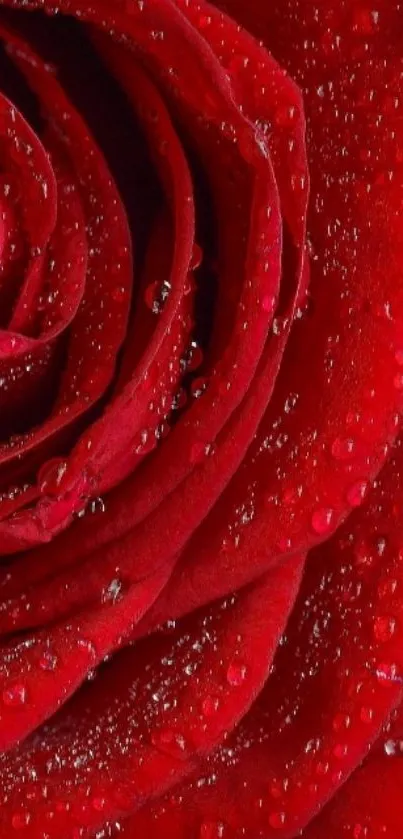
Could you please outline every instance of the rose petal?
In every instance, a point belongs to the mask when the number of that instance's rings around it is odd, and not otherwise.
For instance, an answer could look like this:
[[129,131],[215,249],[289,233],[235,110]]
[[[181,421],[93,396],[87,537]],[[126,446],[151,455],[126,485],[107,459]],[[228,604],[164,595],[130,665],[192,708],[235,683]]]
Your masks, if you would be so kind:
[[[306,199],[306,191],[302,190],[296,199],[294,208],[287,217],[296,243],[298,265],[284,263],[281,315],[286,319],[279,337],[273,336],[267,343],[256,378],[246,400],[223,435],[217,439],[213,457],[205,466],[199,464],[205,451],[209,450],[219,423],[223,422],[234,404],[234,382],[231,376],[231,389],[222,391],[219,377],[216,384],[221,391],[219,402],[209,399],[212,382],[202,400],[200,410],[195,406],[173,432],[158,455],[142,471],[108,499],[108,506],[101,520],[82,521],[66,535],[58,549],[58,567],[78,559],[76,530],[80,530],[80,554],[94,550],[96,546],[115,538],[144,517],[150,508],[155,507],[155,526],[149,518],[138,532],[130,533],[118,544],[102,551],[98,558],[89,557],[88,566],[97,567],[99,573],[110,555],[112,563],[126,554],[129,559],[145,552],[146,562],[152,565],[168,546],[174,554],[216,498],[239,462],[255,430],[272,388],[287,335],[287,328],[301,280]],[[273,61],[245,35],[240,43],[250,51],[255,50],[244,76],[237,67],[236,83],[240,94],[244,95],[258,65],[266,84],[273,86],[273,100],[258,98],[253,115],[275,120],[278,109],[278,97],[284,92],[295,109],[300,107],[299,94]],[[288,207],[290,203],[284,172],[297,166],[304,173],[303,118],[300,111],[279,142],[277,166],[281,184],[281,198]],[[65,608],[71,603],[65,595],[68,576],[64,575],[50,583],[48,594],[41,588],[38,604],[45,600],[49,606],[48,616],[61,607],[61,598],[58,592],[64,592]],[[35,556],[18,571],[19,581],[42,576],[49,564],[53,567],[53,550],[48,550],[47,555]],[[29,600],[31,607],[28,615],[19,611],[19,620],[27,620],[34,626],[36,610],[32,598],[35,594],[24,591],[24,600]],[[159,500],[194,468],[186,483],[159,508]],[[180,521],[183,496],[194,498],[193,508],[187,520]],[[192,438],[193,422],[203,427],[205,439],[197,445]],[[165,540],[162,547],[158,534],[166,532],[167,527],[173,534],[173,540]],[[260,229],[267,228],[265,235],[268,239],[274,234],[263,217]],[[229,21],[219,18],[221,43],[221,26],[233,28]],[[228,258],[233,258],[234,246],[231,238]],[[6,586],[7,593],[14,586],[10,576]],[[241,365],[245,375],[248,368],[244,357]],[[225,59],[232,68],[232,52]],[[245,342],[237,348],[237,353],[245,349]],[[220,374],[224,379],[227,375],[222,367]],[[249,341],[255,333],[250,328]],[[210,597],[218,596],[220,592],[216,590]],[[87,567],[91,580],[95,576]],[[253,341],[249,349],[257,349]],[[200,449],[200,457],[192,454]],[[225,364],[232,364],[231,355]],[[150,544],[149,531],[154,534]],[[187,447],[184,429],[189,440]],[[289,148],[295,150],[287,156]],[[106,578],[111,571],[105,569]]]
[[341,839],[349,837],[356,839],[364,839],[371,836],[395,839],[403,833],[403,817],[401,805],[401,790],[403,778],[403,765],[399,757],[384,756],[369,760],[362,768],[358,769],[342,790],[317,819],[301,834],[304,839],[322,839],[324,834],[331,839]]
[[[365,757],[394,708],[400,704],[403,693],[403,662],[400,631],[403,583],[400,554],[403,535],[400,522],[403,501],[401,479],[401,447],[386,466],[366,504],[327,545],[312,552],[298,600],[276,659],[273,673],[258,701],[234,734],[211,759],[189,786],[179,789],[177,797],[140,816],[136,829],[150,827],[173,836],[187,836],[197,823],[223,824],[253,839],[263,830],[266,836],[292,837],[304,827]],[[171,606],[169,613],[174,618],[177,613]],[[161,611],[153,619],[164,617]]]
[[[381,79],[385,97],[400,95],[400,80],[392,62],[385,68],[380,59],[373,61],[370,80],[368,66],[351,75],[345,70],[318,110],[317,95],[313,82],[307,97],[309,125],[312,139],[313,206],[326,207],[326,212],[317,214],[313,208],[310,222],[316,255],[312,263],[312,297],[315,302],[313,313],[295,325],[272,400],[254,442],[232,482],[190,544],[183,559],[183,567],[192,566],[191,576],[207,574],[223,579],[225,567],[232,568],[228,585],[244,583],[283,553],[300,550],[328,537],[359,500],[359,490],[381,467],[398,426],[397,414],[401,398],[398,365],[402,313],[402,298],[399,281],[402,241],[400,207],[403,172],[398,166],[392,180],[380,183],[377,176],[399,152],[402,126],[399,114],[388,113],[388,133],[376,127],[377,117],[369,101],[363,107],[361,95]],[[360,153],[370,137],[375,164],[362,160]],[[352,454],[347,463],[336,453],[352,440]],[[347,232],[329,237],[327,227],[334,224]],[[340,191],[340,167],[349,174],[344,189]],[[346,126],[348,115],[354,115],[354,136]],[[314,163],[323,157],[328,162],[324,170]],[[357,241],[347,233],[357,224]],[[253,516],[244,516],[244,511],[250,509],[253,492]],[[339,157],[338,148],[348,148],[347,156]],[[385,201],[389,208],[388,221],[384,223]],[[386,278],[382,265],[389,264]]]
[[[154,574],[133,581],[131,585],[124,587],[118,577],[112,579],[97,604],[70,621],[59,621],[48,631],[44,630],[30,635],[20,635],[3,645],[0,651],[0,693],[2,705],[0,724],[0,746],[3,752],[20,741],[57,710],[64,701],[75,692],[91,671],[126,640],[130,631],[143,615],[158,595],[168,579],[171,569],[166,565],[156,570]],[[46,662],[50,649],[54,666],[47,667]]]
[[[194,767],[198,758],[207,753],[244,714],[264,682],[282,629],[299,584],[302,563],[288,563],[284,568],[273,572],[252,588],[189,619],[182,625],[164,632],[123,653],[54,720],[46,730],[44,741],[40,731],[25,745],[0,761],[0,774],[5,796],[0,815],[0,825],[7,830],[15,812],[15,793],[35,803],[30,810],[31,837],[41,836],[45,825],[51,839],[64,836],[70,827],[95,828],[109,818],[133,809],[149,797],[168,787]],[[18,766],[32,768],[23,781]],[[45,675],[51,684],[60,679],[49,672]],[[48,816],[49,809],[55,814],[50,823]],[[91,741],[91,756],[87,753]],[[47,792],[41,795],[45,783]]]
[[[44,106],[54,120],[49,128],[52,138],[73,166],[79,162],[79,175],[83,186],[86,177],[91,178],[98,203],[97,207],[91,205],[89,197],[83,188],[81,197],[87,201],[86,211],[87,227],[92,256],[88,265],[87,288],[86,299],[80,307],[74,322],[70,343],[68,365],[63,377],[58,400],[54,408],[53,417],[26,440],[22,438],[19,446],[12,449],[5,447],[3,462],[30,450],[73,421],[103,392],[114,369],[116,353],[125,334],[128,304],[130,296],[131,268],[130,241],[123,209],[102,158],[89,136],[86,128],[65,97],[51,71],[25,44],[7,30],[9,51],[16,50],[14,58],[21,69],[28,71],[30,84],[38,93]],[[30,542],[33,521],[27,521],[24,532],[23,515],[18,524],[1,524],[4,536],[1,550],[5,553]],[[102,277],[111,284],[119,283],[128,292],[119,300],[110,299],[106,320],[102,320],[104,310],[100,293]],[[114,263],[110,272],[105,244],[110,236],[112,228],[114,240],[109,259]],[[87,354],[83,363],[80,357],[85,333],[86,345],[95,351]],[[95,212],[99,212],[102,203],[104,215],[102,225],[93,224]],[[60,127],[67,124],[70,135],[57,134],[56,124],[58,119]],[[73,391],[80,394],[73,401],[71,413],[65,412]],[[99,236],[104,244],[101,267],[97,244]],[[122,250],[121,263],[116,265],[115,249]],[[45,510],[40,510],[41,525],[46,530]],[[97,334],[96,343],[89,340],[94,329]],[[70,112],[68,124],[62,116]],[[83,147],[88,149],[87,160],[83,152]],[[102,364],[100,357],[99,346],[102,346]],[[96,284],[90,280],[96,275]],[[113,318],[114,329],[109,328]],[[78,141],[84,145],[77,148]]]

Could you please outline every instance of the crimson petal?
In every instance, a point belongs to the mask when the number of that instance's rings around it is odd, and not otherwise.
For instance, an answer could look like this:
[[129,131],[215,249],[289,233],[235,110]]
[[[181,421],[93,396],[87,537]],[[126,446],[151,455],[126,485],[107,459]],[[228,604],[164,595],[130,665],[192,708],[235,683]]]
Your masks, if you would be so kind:
[[[240,44],[251,56],[250,62],[241,67],[234,64],[232,50],[220,57],[234,75],[234,85],[238,95],[246,99],[251,118],[275,122],[279,117],[279,101],[285,98],[294,114],[291,124],[285,126],[273,154],[280,187],[280,196],[296,247],[297,267],[284,265],[282,300],[276,325],[281,335],[271,335],[267,340],[255,379],[244,400],[221,435],[215,440],[217,430],[234,407],[234,376],[229,390],[226,386],[227,367],[234,363],[243,370],[242,377],[251,375],[249,362],[243,356],[242,365],[230,355],[217,372],[199,406],[195,405],[178,424],[155,457],[135,476],[108,499],[108,506],[101,520],[82,520],[67,533],[58,547],[58,567],[76,562],[86,553],[90,553],[86,566],[90,578],[95,581],[94,567],[98,568],[100,589],[110,573],[110,564],[123,558],[141,556],[141,562],[153,566],[167,546],[175,553],[212,505],[240,462],[256,428],[273,386],[289,329],[296,298],[300,293],[304,266],[305,217],[307,194],[306,162],[303,140],[303,117],[300,96],[292,82],[284,76],[275,62],[244,33],[237,34]],[[49,619],[56,607],[68,610],[73,604],[77,605],[76,588],[69,599],[69,573],[50,581],[46,596],[42,585],[39,600],[35,591],[22,591],[24,602],[30,602],[30,612],[18,610],[18,625],[34,625],[37,613]],[[34,553],[18,570],[19,583],[41,579],[53,565],[53,548],[37,557]],[[275,240],[277,222],[272,211],[268,224],[264,210],[268,206],[266,198],[257,217],[256,239],[264,234],[264,242]],[[273,89],[273,98],[260,97],[250,105],[247,94],[257,69],[263,81]],[[221,45],[223,31],[227,32],[229,44],[234,34],[234,24],[210,8],[217,19],[216,39]],[[270,278],[267,292],[258,289],[262,298],[263,324],[275,305]],[[298,171],[305,186],[300,189],[292,205],[288,183],[293,171]],[[121,51],[119,62],[114,49],[105,52],[123,77],[128,58]],[[183,496],[193,498],[192,510],[187,521],[181,518]],[[249,323],[249,354],[257,352],[256,333]],[[111,542],[128,529],[128,536],[94,554],[94,549],[106,542]],[[3,592],[13,594],[16,575],[12,570]],[[203,439],[195,442],[192,431],[194,423],[203,428]],[[214,456],[203,464],[204,455],[211,449]],[[143,519],[145,524],[130,533],[130,528]],[[245,340],[236,349],[237,354],[245,352]],[[233,260],[234,246],[231,237],[228,244]],[[36,610],[45,599],[49,608]],[[211,599],[222,594],[218,589],[211,592]],[[167,528],[174,535],[167,545]],[[163,547],[158,533],[165,533]],[[90,596],[90,588],[81,597]],[[154,509],[153,517],[145,517]],[[80,534],[77,548],[77,530]],[[245,309],[245,316],[252,302]]]
[[[288,563],[284,568],[272,572],[251,588],[190,618],[182,625],[169,629],[118,656],[110,666],[47,726],[44,740],[40,729],[29,742],[0,760],[0,774],[4,796],[0,817],[1,828],[6,831],[15,819],[15,796],[34,802],[30,815],[30,836],[42,837],[45,824],[50,838],[65,837],[67,829],[90,831],[112,818],[138,807],[143,801],[165,789],[194,768],[198,760],[213,748],[244,714],[265,681],[278,640],[299,585],[302,563]],[[63,661],[62,655],[59,663],[41,675],[38,690],[50,692],[61,681],[57,673]],[[33,644],[30,694],[35,688],[37,649]],[[70,667],[77,670],[80,655],[77,651]],[[49,663],[55,648],[52,640],[47,654]],[[88,658],[88,644],[82,643],[84,658]],[[26,775],[17,767],[32,767]],[[88,751],[88,742],[92,743],[90,758]],[[117,601],[111,613],[120,608]],[[41,795],[46,784],[46,796]]]
[[[402,607],[403,579],[399,552],[402,543],[401,512],[403,501],[401,479],[402,454],[400,445],[382,473],[367,503],[327,545],[312,552],[298,600],[275,661],[274,670],[260,698],[229,741],[223,745],[189,786],[179,789],[178,796],[139,817],[138,829],[145,826],[180,837],[189,835],[197,822],[223,823],[240,835],[254,839],[256,835],[292,837],[304,827],[365,757],[391,713],[401,702],[403,694],[403,662],[399,624]],[[175,617],[175,608],[168,613]]]
[[330,839],[364,839],[372,837],[376,839],[396,839],[403,834],[403,813],[401,805],[401,792],[403,780],[403,764],[399,756],[385,755],[370,760],[359,769],[332,802],[323,812],[301,835],[305,839],[322,839],[324,834]]
[[[73,190],[75,177],[80,181],[80,195],[85,207],[90,253],[86,284],[86,292],[73,322],[70,339],[68,363],[62,379],[58,399],[49,420],[11,449],[5,445],[2,458],[3,464],[27,451],[40,450],[43,463],[43,443],[77,418],[103,393],[114,371],[116,355],[125,334],[131,282],[131,255],[130,240],[124,210],[103,159],[80,118],[67,100],[49,66],[38,58],[20,38],[3,27],[2,33],[7,32],[8,50],[21,70],[26,73],[31,87],[37,92],[48,120],[48,128],[51,145],[55,144],[73,173]],[[1,552],[6,553],[50,537],[51,530],[58,529],[79,503],[79,496],[72,494],[60,504],[44,501],[34,512],[21,512],[18,517],[1,523],[2,541]],[[120,298],[113,298],[110,292],[117,282],[125,291]],[[104,293],[110,299],[106,316],[103,301]],[[83,341],[91,351],[82,356]],[[92,188],[86,193],[85,182],[91,180]],[[61,188],[68,189],[70,183],[64,183]],[[102,240],[102,260],[99,245]],[[108,256],[107,243],[111,243]],[[119,252],[120,262],[115,261]]]

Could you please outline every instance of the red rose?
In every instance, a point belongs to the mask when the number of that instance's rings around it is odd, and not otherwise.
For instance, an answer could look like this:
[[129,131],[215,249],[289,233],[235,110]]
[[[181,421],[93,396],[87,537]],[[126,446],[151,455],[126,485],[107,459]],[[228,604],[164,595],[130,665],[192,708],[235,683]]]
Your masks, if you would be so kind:
[[399,2],[380,0],[374,9],[363,0],[221,0],[215,5],[195,0],[2,0],[0,127],[0,555],[0,628],[2,635],[0,666],[0,836],[57,839],[123,837],[155,839],[323,839],[397,839],[402,834],[403,652],[403,469],[399,433],[403,388],[403,58],[403,20]]

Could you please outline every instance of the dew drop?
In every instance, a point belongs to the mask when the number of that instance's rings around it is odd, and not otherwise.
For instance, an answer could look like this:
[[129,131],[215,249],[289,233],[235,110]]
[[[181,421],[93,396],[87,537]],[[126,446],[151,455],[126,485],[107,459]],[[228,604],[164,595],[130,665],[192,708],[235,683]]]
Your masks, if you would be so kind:
[[186,406],[187,400],[187,394],[185,388],[180,388],[177,392],[173,397],[171,407],[173,411],[177,411],[182,409]]
[[171,285],[166,279],[162,284],[157,281],[150,284],[146,289],[144,295],[144,301],[147,306],[154,314],[158,314],[161,312],[165,302],[171,290]]
[[313,513],[311,520],[313,529],[317,534],[322,535],[329,532],[332,528],[334,513],[333,509],[327,508],[320,508]]
[[340,713],[334,716],[332,726],[334,731],[338,732],[339,731],[345,730],[349,728],[351,721],[350,717],[346,714]]
[[120,303],[124,302],[127,298],[128,297],[128,293],[127,289],[123,286],[118,286],[113,289],[111,294],[112,298],[115,302]]
[[184,364],[186,368],[189,372],[192,372],[200,367],[203,361],[203,352],[200,346],[193,340],[184,359]]
[[233,687],[238,687],[242,685],[246,678],[247,670],[246,666],[238,662],[233,662],[228,667],[226,676],[228,684]]
[[206,390],[208,385],[208,379],[204,377],[196,377],[192,382],[190,388],[192,396],[196,399],[200,398]]
[[183,735],[172,729],[160,729],[152,733],[151,740],[154,746],[170,755],[174,757],[183,757],[185,753],[186,743]]
[[55,808],[56,812],[60,813],[64,813],[68,812],[71,808],[71,804],[67,801],[60,800],[56,802]]
[[338,759],[342,759],[347,755],[348,749],[348,745],[339,743],[334,746],[333,752],[334,756]]
[[49,650],[45,650],[42,654],[39,660],[39,666],[41,670],[48,672],[54,672],[56,668],[58,663],[58,659],[56,655]]
[[261,303],[263,311],[269,314],[273,314],[276,304],[276,298],[272,295],[265,295],[262,299]]
[[90,658],[90,660],[95,661],[97,658],[97,651],[94,642],[89,639],[83,637],[77,638],[76,644],[77,650],[85,655],[85,656]]
[[394,756],[396,753],[396,741],[389,739],[384,744],[384,751],[387,756]]
[[403,374],[402,372],[398,372],[394,377],[393,382],[395,389],[399,391],[403,390]]
[[398,675],[398,669],[396,664],[392,663],[382,662],[377,667],[376,672],[376,676],[379,684],[384,685],[386,688],[401,681],[400,677]]
[[27,700],[27,693],[25,685],[21,683],[15,683],[15,684],[4,689],[2,694],[2,698],[4,703],[7,707],[14,708],[18,708],[24,706]]
[[200,828],[199,835],[200,839],[221,839],[224,835],[225,828],[223,822],[203,822]]
[[193,443],[190,450],[190,462],[195,465],[202,463],[209,452],[209,444],[203,443],[202,441]]
[[144,455],[148,454],[155,448],[156,444],[156,436],[149,433],[148,429],[144,429],[140,432],[138,440],[135,446],[135,453],[140,455]]
[[364,499],[367,491],[368,485],[368,481],[360,480],[353,484],[347,491],[346,497],[348,502],[352,507],[356,507],[360,506]]
[[389,616],[377,616],[374,622],[373,629],[374,636],[377,640],[381,642],[385,642],[389,641],[392,637],[395,631],[396,627],[396,622],[394,618]]
[[272,798],[278,799],[282,797],[284,793],[284,790],[282,786],[278,780],[273,780],[269,787],[269,791]]
[[106,504],[102,497],[96,497],[91,501],[88,509],[90,513],[94,515],[100,513],[104,513],[106,510]]
[[57,496],[60,491],[60,489],[62,482],[67,470],[67,462],[56,459],[45,463],[38,472],[38,483],[41,494],[52,496]]
[[204,717],[211,717],[215,715],[219,708],[220,702],[219,698],[214,696],[206,696],[202,703],[202,709]]
[[12,817],[12,825],[13,829],[17,831],[25,829],[29,825],[31,818],[30,812],[24,811],[26,812],[21,811],[16,813]]
[[288,127],[293,124],[296,114],[296,110],[295,106],[291,106],[283,104],[278,107],[275,116],[275,120],[276,124],[280,127]]
[[107,604],[115,604],[122,598],[123,594],[123,581],[115,577],[102,591],[102,603]]
[[353,438],[343,438],[337,437],[333,442],[331,448],[331,452],[333,456],[336,460],[347,460],[353,456],[355,445]]
[[212,23],[213,18],[209,15],[204,15],[204,14],[199,16],[198,21],[200,28],[205,29],[203,28],[208,28]]
[[203,259],[203,253],[202,248],[198,244],[194,244],[193,249],[190,266],[190,270],[195,270],[200,267]]
[[329,763],[327,762],[319,761],[316,765],[316,774],[320,776],[325,776],[328,774],[329,770]]
[[353,828],[353,839],[364,839],[367,835],[367,828],[365,828],[362,824],[358,823],[356,823]]
[[93,809],[97,812],[101,812],[105,809],[106,803],[106,802],[105,798],[101,797],[95,797],[92,801],[92,805]]
[[371,723],[374,714],[373,713],[373,709],[369,707],[365,706],[363,706],[360,710],[360,718],[363,723],[367,724]]
[[376,551],[379,557],[383,556],[387,547],[387,541],[385,537],[383,536],[379,536],[376,541],[375,548],[376,546]]
[[284,812],[274,812],[269,815],[269,825],[274,829],[280,829],[284,826],[286,817]]
[[1,348],[4,354],[7,354],[15,350],[19,342],[15,336],[10,336],[6,334],[2,336],[1,344]]
[[398,584],[397,579],[391,578],[393,579],[389,579],[381,581],[378,586],[378,593],[379,599],[383,600],[384,599],[392,596],[396,591]]

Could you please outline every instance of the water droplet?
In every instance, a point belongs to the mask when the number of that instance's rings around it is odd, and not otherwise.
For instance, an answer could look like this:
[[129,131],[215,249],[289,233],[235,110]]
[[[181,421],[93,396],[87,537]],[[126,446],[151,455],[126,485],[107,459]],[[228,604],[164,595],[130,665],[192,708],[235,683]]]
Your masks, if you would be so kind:
[[163,422],[160,422],[157,426],[155,430],[155,439],[158,441],[164,439],[169,435],[171,430],[171,426],[167,423]]
[[396,741],[389,739],[384,744],[384,751],[387,756],[394,756],[396,753]]
[[347,491],[347,500],[349,504],[353,507],[358,507],[363,501],[365,497],[368,487],[368,482],[364,480],[360,480],[353,484]]
[[55,459],[48,462],[41,467],[38,474],[38,483],[40,492],[44,495],[55,496],[59,494],[63,479],[67,470],[67,462]]
[[15,813],[12,817],[12,826],[14,830],[22,830],[28,827],[31,820],[31,816],[29,812],[25,811]]
[[89,657],[91,661],[96,661],[97,657],[97,651],[94,642],[89,639],[83,637],[77,639],[76,644],[77,650],[82,653],[87,657]]
[[100,497],[91,500],[86,511],[85,507],[77,514],[79,518],[84,516],[87,511],[92,515],[95,515],[100,513],[104,513],[106,510],[106,502]]
[[379,616],[375,618],[373,628],[373,632],[376,639],[381,642],[385,642],[389,641],[392,637],[395,631],[396,627],[396,621],[393,617],[387,616]]
[[350,725],[351,721],[350,717],[347,714],[339,713],[335,715],[332,724],[334,731],[339,731],[348,729]]
[[342,759],[346,756],[348,751],[348,746],[345,744],[339,743],[338,742],[333,749],[333,753],[336,758],[338,759]]
[[60,813],[64,813],[69,812],[71,808],[71,804],[67,801],[66,801],[61,800],[57,801],[55,806],[55,810]]
[[265,295],[262,299],[261,303],[263,311],[264,311],[269,314],[273,314],[276,304],[276,300],[275,296],[271,295]]
[[123,286],[116,286],[112,291],[111,295],[114,301],[118,303],[121,303],[128,299],[128,290]]
[[188,350],[183,360],[183,366],[187,371],[192,372],[199,368],[203,361],[203,352],[200,346],[194,341],[192,341]]
[[403,349],[397,349],[395,353],[395,359],[399,366],[403,366]]
[[398,674],[398,669],[396,664],[392,663],[383,662],[378,665],[376,669],[376,673],[377,679],[379,684],[389,687],[401,681],[401,679]]
[[274,829],[280,829],[284,826],[286,817],[284,812],[274,812],[269,815],[269,825]]
[[403,373],[399,371],[395,376],[393,381],[395,389],[399,391],[403,390]]
[[282,104],[277,108],[275,116],[275,120],[276,124],[280,127],[288,127],[293,125],[295,119],[296,113],[296,109],[294,105],[290,106],[291,105]]
[[313,529],[317,534],[322,535],[329,532],[332,528],[334,515],[334,511],[329,508],[321,508],[313,513],[311,521]]
[[27,693],[25,685],[21,683],[16,683],[4,689],[2,693],[2,697],[4,704],[8,707],[12,708],[16,708],[24,706],[27,700]]
[[102,603],[110,603],[114,604],[119,601],[122,597],[123,581],[115,577],[102,592]]
[[351,438],[343,438],[337,437],[333,442],[331,448],[331,452],[334,458],[341,461],[350,459],[353,455],[355,446],[355,441]]
[[202,249],[199,245],[195,243],[193,247],[193,250],[190,265],[190,270],[195,270],[200,267],[203,259],[203,253]]
[[221,839],[225,834],[225,825],[221,822],[203,822],[200,827],[200,831],[199,833],[200,839]]
[[206,696],[202,703],[202,712],[205,717],[210,717],[214,716],[217,712],[219,708],[220,702],[219,698],[215,696]]
[[238,687],[242,685],[246,678],[247,670],[246,666],[238,662],[232,662],[228,667],[226,675],[228,684],[233,687]]
[[106,803],[106,799],[102,797],[95,797],[92,801],[92,806],[96,812],[101,812],[105,809]]
[[201,442],[196,442],[191,446],[190,453],[190,462],[195,465],[203,462],[205,458],[208,454],[210,449],[210,445],[200,441]]
[[364,839],[367,835],[367,828],[365,828],[362,824],[358,823],[356,823],[353,828],[353,839]]
[[45,650],[42,654],[39,660],[39,666],[41,670],[49,672],[53,672],[56,668],[58,663],[58,657],[53,653],[49,650]]
[[196,377],[192,382],[190,388],[192,396],[196,399],[200,398],[206,390],[208,385],[208,379],[204,377]]
[[156,438],[155,434],[150,434],[147,429],[144,429],[140,432],[138,440],[135,446],[135,453],[138,454],[145,455],[151,452],[155,448],[156,444]]
[[172,398],[172,403],[171,407],[173,411],[181,410],[186,406],[187,400],[187,394],[185,389],[182,386]]
[[393,579],[388,579],[381,581],[378,585],[378,595],[381,600],[385,598],[391,597],[396,591],[398,584],[396,579],[392,578]]
[[373,709],[369,707],[365,706],[363,706],[360,710],[360,718],[363,723],[367,724],[371,723],[371,722],[373,718]]
[[144,301],[147,306],[154,314],[158,314],[161,312],[165,302],[171,290],[171,284],[166,279],[162,284],[157,281],[150,284],[146,289],[144,295]]
[[270,783],[269,787],[269,791],[272,798],[278,799],[282,797],[284,793],[284,789],[280,782],[278,780],[274,780]]
[[151,734],[151,740],[154,746],[170,755],[174,757],[184,757],[185,753],[186,745],[185,739],[183,735],[172,729],[159,729]]
[[384,536],[380,536],[376,539],[375,548],[376,546],[376,551],[379,557],[383,556],[387,547],[387,540]]

